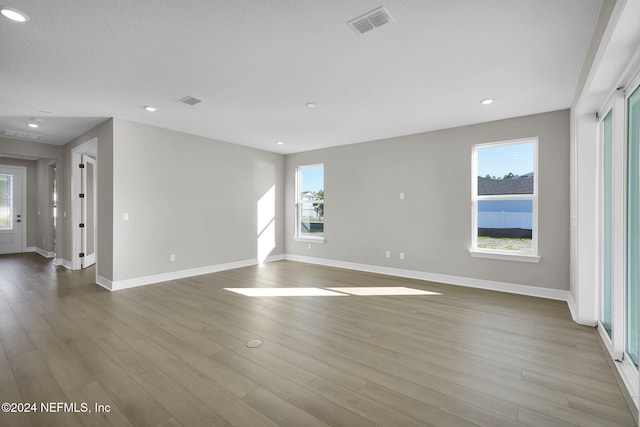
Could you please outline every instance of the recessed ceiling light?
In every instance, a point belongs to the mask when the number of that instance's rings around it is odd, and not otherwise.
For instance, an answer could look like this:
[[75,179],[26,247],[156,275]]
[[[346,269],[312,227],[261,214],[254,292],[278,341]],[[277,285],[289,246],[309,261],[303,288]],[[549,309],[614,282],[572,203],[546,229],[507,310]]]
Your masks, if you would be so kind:
[[32,128],[38,128],[40,125],[38,123],[34,122],[28,122],[27,125],[28,126]]
[[492,99],[485,99],[481,101],[481,104],[486,105],[492,104],[495,101]]
[[285,143],[282,141],[277,141],[277,145],[282,145]]
[[150,106],[145,106],[144,108],[146,111],[153,112],[157,111],[157,108]]
[[0,11],[1,14],[7,18],[13,21],[23,23],[29,21],[30,18],[23,12],[20,11],[12,8],[3,7]]
[[316,108],[317,106],[317,104],[313,102],[310,102],[305,105],[309,108]]

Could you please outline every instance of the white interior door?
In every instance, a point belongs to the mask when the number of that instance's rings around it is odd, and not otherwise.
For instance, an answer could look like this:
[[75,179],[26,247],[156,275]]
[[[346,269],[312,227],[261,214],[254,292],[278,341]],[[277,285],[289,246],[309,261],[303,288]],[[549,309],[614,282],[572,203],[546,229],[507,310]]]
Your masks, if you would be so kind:
[[81,267],[85,268],[95,264],[96,257],[95,253],[96,241],[96,160],[88,155],[82,154],[82,163],[84,166],[81,170],[81,244],[82,246],[81,251],[84,255],[81,259]]
[[7,166],[0,166],[0,254],[16,253],[23,252],[24,238],[23,228],[25,217],[23,199],[24,198],[25,180],[24,168]]

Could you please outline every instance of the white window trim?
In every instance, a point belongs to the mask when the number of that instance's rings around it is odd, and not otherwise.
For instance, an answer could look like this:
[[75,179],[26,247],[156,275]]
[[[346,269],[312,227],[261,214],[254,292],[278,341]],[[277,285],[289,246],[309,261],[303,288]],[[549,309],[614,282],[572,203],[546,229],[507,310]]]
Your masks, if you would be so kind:
[[521,254],[517,254],[510,252],[496,250],[474,249],[469,249],[470,255],[475,258],[481,258],[501,260],[514,261],[534,263],[539,263],[541,258],[541,257],[537,255],[533,255],[529,253]]
[[323,237],[321,236],[311,237],[313,236],[304,237],[294,236],[294,240],[298,242],[309,243],[323,243],[327,240]]
[[[323,167],[323,175],[324,173],[324,163],[318,163],[316,164],[301,165],[295,168],[295,210],[294,214],[295,222],[295,228],[294,241],[308,243],[324,243],[325,239],[324,235],[306,235],[301,233],[301,208],[304,203],[319,203],[314,201],[304,201],[300,200],[301,189],[300,188],[300,173],[301,169],[319,167]],[[323,188],[324,186],[324,175],[323,177]],[[324,199],[320,203],[324,204]]]
[[[471,257],[535,263],[539,263],[541,258],[538,252],[538,151],[539,140],[538,137],[524,138],[497,142],[477,144],[473,145],[472,160],[472,194],[471,213],[472,217],[471,238],[471,246],[469,250]],[[502,199],[511,199],[532,200],[532,248],[531,252],[517,253],[477,247],[477,225],[478,221],[477,212],[477,205],[479,200],[499,200]],[[497,147],[518,144],[523,143],[534,143],[534,187],[533,194],[500,195],[490,196],[478,196],[477,191],[478,172],[477,157],[478,149],[490,147]]]

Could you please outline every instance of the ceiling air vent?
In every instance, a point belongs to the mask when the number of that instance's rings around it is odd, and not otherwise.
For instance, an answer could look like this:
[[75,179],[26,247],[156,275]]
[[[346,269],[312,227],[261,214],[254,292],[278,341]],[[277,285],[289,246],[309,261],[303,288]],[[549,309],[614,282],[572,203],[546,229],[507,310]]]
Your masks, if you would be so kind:
[[204,100],[189,95],[179,100],[182,102],[189,105],[195,105],[203,101]]
[[394,20],[384,6],[379,7],[361,16],[347,22],[348,25],[358,33],[362,34],[387,23]]
[[13,138],[26,139],[36,141],[40,140],[42,137],[42,135],[21,131],[12,130],[6,129],[2,129],[4,130],[0,130],[0,134],[1,134],[7,137]]

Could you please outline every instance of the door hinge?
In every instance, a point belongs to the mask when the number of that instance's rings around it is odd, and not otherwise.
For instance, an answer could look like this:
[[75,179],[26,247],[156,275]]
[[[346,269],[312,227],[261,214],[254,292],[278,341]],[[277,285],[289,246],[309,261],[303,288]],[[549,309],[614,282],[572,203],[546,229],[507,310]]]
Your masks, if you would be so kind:
[[80,228],[84,228],[85,226],[85,224],[84,223],[80,223],[79,226]]
[[79,196],[79,198],[84,198],[85,196],[85,194],[84,193],[80,193]]
[[86,168],[85,167],[85,165],[81,163],[78,165],[80,169]]
[[86,257],[85,256],[85,254],[86,253],[83,252],[79,253],[79,257],[82,258]]

